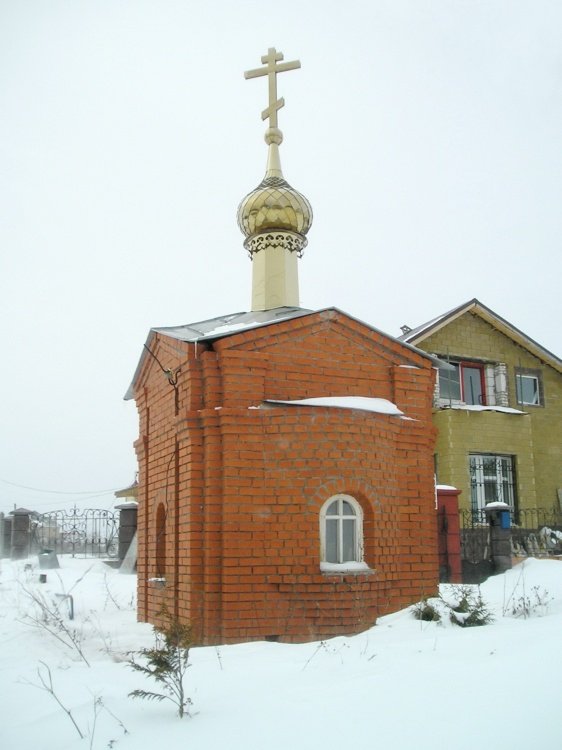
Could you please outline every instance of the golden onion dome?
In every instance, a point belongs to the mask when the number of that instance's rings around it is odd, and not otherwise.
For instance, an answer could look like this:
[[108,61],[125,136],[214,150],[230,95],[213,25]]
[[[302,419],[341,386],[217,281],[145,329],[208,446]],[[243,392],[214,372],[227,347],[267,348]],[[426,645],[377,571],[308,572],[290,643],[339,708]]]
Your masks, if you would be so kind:
[[247,237],[266,231],[289,231],[302,235],[306,235],[312,223],[312,208],[306,197],[290,186],[282,176],[266,175],[258,187],[247,195],[241,202],[238,208],[238,224],[243,234]]
[[268,156],[265,177],[255,190],[246,195],[239,205],[237,214],[239,227],[246,238],[245,246],[251,252],[261,247],[262,234],[274,232],[289,233],[293,236],[293,240],[288,240],[290,249],[299,249],[299,253],[306,244],[305,236],[312,223],[312,208],[306,197],[289,185],[283,176],[279,154],[279,146],[284,138],[278,128],[270,128],[266,131],[265,138],[268,148]]

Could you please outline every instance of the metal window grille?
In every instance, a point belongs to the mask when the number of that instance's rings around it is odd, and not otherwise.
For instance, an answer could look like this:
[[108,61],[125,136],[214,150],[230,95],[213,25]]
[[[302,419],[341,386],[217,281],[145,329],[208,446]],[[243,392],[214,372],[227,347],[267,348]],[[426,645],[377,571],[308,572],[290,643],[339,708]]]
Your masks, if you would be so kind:
[[491,455],[478,455],[470,455],[471,508],[474,513],[478,513],[488,504],[492,502],[505,502],[514,514],[516,508],[515,476],[514,465],[514,460],[512,456]]

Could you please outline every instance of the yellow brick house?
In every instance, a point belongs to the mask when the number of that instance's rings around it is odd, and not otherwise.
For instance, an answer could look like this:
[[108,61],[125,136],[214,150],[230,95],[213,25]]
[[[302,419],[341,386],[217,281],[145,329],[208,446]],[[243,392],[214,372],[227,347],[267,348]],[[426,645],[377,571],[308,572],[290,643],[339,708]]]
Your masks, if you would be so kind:
[[433,419],[438,431],[436,447],[436,474],[440,484],[452,485],[461,490],[460,503],[462,508],[478,511],[491,501],[502,501],[508,503],[516,520],[519,512],[534,509],[560,510],[562,503],[562,361],[478,300],[472,300],[414,329],[404,326],[402,340],[438,357],[444,362],[437,378]]

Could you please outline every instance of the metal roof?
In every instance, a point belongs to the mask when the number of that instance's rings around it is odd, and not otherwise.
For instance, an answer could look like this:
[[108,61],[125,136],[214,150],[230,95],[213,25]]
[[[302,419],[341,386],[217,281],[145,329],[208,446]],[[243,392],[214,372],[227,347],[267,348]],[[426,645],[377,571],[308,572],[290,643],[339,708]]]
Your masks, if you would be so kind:
[[[153,336],[158,333],[180,341],[191,342],[210,341],[239,333],[251,329],[258,328],[296,318],[329,311],[337,312],[359,323],[369,329],[399,343],[425,359],[429,359],[434,365],[442,365],[441,361],[432,355],[405,341],[392,336],[334,307],[313,310],[297,307],[281,307],[268,310],[234,313],[194,323],[177,326],[151,328],[146,341],[147,348]],[[143,364],[145,358],[148,354],[145,347],[141,356],[131,383],[124,397],[125,401],[134,398],[134,386]]]
[[315,311],[297,307],[282,307],[269,310],[246,312],[239,312],[189,324],[169,327],[157,327],[150,330],[182,341],[191,342],[214,339],[241,332],[250,328],[254,328],[310,314]]
[[[238,312],[188,324],[168,327],[157,327],[151,328],[144,346],[150,348],[150,342],[155,333],[159,333],[178,340],[189,342],[209,341],[238,333],[248,329],[257,328],[313,313],[314,311],[298,307],[281,307],[268,310],[244,312]],[[148,352],[144,348],[130,385],[123,399],[128,401],[134,397],[134,386]]]

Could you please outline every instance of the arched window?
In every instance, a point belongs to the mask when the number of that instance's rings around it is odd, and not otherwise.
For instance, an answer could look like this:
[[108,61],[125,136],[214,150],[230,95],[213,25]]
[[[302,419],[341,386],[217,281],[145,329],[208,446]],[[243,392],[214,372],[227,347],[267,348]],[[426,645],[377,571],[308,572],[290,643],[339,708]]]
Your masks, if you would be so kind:
[[360,504],[352,497],[343,493],[330,497],[321,509],[320,516],[321,562],[335,564],[343,564],[351,562],[363,562],[363,547],[362,526],[363,514]]

